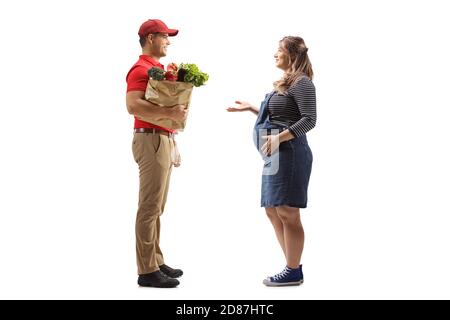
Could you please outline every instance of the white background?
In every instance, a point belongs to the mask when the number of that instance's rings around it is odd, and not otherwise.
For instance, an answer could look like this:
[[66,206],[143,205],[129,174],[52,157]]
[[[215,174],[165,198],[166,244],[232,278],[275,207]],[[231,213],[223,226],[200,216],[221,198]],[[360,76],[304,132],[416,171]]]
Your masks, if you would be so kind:
[[[450,53],[446,1],[214,1],[16,1],[0,3],[0,132],[1,146],[0,189],[0,298],[7,299],[359,299],[450,299],[449,146],[448,141]],[[137,288],[133,226],[137,205],[138,173],[131,150],[133,120],[125,108],[125,75],[140,53],[137,30],[147,18],[158,18],[180,31],[163,62],[192,62],[211,75],[207,85],[195,90],[187,129],[178,137],[184,164],[173,172],[169,200],[162,221],[162,246],[168,264],[185,270],[179,288],[172,290]],[[224,110],[238,98],[258,105],[281,74],[275,67],[273,56],[279,41],[284,35],[300,35],[306,40],[316,76],[318,123],[308,136],[314,155],[308,209],[301,210],[307,238],[303,259],[306,284],[292,288],[265,288],[261,282],[265,276],[279,272],[285,263],[269,222],[259,204],[261,162],[250,138],[255,117],[251,114],[229,114]]]

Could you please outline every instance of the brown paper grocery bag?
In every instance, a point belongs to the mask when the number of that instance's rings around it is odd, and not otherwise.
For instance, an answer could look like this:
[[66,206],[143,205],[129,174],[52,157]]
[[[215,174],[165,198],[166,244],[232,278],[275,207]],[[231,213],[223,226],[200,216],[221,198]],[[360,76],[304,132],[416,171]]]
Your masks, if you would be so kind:
[[[179,104],[185,105],[188,109],[190,103],[192,91],[194,86],[190,83],[173,81],[157,81],[149,78],[145,94],[145,99],[157,105],[169,108]],[[141,120],[163,127],[182,131],[186,125],[186,121],[179,123],[169,119],[161,119],[157,120],[144,117],[137,117]]]

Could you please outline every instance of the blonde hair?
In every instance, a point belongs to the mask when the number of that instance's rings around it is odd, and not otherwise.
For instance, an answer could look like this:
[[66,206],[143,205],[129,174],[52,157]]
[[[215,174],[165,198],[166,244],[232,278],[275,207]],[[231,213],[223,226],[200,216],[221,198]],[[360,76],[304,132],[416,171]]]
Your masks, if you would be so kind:
[[286,55],[288,60],[288,68],[282,78],[274,83],[274,90],[281,94],[285,95],[290,87],[294,84],[303,76],[305,76],[312,80],[313,76],[312,64],[311,63],[307,53],[308,49],[305,44],[304,40],[300,37],[292,36],[288,36],[280,40],[280,46],[282,50]]

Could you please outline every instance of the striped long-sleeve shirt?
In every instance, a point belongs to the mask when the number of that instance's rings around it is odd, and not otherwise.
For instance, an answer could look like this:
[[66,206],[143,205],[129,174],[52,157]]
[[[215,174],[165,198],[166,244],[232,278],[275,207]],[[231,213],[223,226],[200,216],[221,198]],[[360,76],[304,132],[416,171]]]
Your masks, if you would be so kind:
[[316,100],[315,87],[311,80],[304,77],[288,89],[287,95],[274,94],[271,98],[268,105],[269,111],[269,119],[273,123],[288,127],[292,134],[296,137],[303,135],[314,127],[316,123]]

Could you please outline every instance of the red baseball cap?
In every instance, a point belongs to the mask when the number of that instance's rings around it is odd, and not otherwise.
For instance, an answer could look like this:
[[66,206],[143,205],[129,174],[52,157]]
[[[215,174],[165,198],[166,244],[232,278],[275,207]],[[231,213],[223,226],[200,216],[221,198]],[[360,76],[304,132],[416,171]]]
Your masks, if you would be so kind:
[[162,21],[157,19],[149,19],[141,25],[138,34],[141,37],[145,37],[150,34],[153,33],[166,33],[170,36],[175,36],[179,33],[177,29],[169,29],[166,24]]

